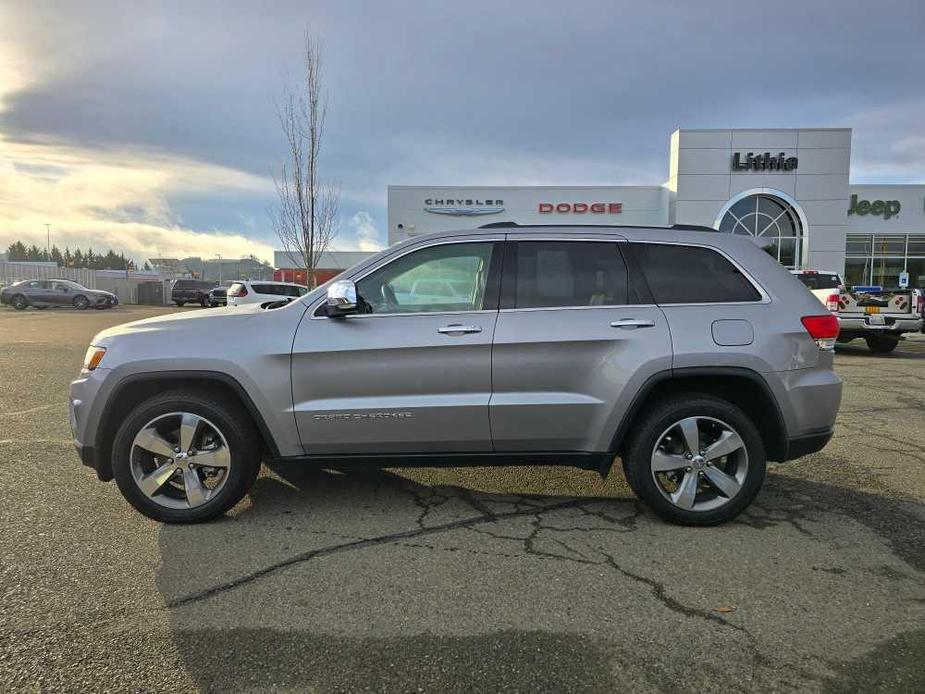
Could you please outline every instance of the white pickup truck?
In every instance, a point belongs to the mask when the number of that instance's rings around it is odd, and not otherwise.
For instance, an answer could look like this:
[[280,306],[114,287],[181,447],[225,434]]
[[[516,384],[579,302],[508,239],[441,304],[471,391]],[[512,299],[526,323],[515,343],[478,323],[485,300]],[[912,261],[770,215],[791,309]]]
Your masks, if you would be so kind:
[[837,272],[805,270],[792,271],[829,311],[837,314],[840,325],[838,343],[846,343],[857,338],[864,338],[872,352],[887,353],[895,349],[902,333],[917,332],[922,329],[923,293],[918,289],[886,289],[880,286],[854,286],[849,292]]

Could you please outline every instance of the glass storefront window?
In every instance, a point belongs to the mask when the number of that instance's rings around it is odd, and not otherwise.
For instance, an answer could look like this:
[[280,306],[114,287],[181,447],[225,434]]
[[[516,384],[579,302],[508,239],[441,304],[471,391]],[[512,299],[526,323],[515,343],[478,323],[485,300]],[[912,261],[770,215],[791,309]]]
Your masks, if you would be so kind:
[[871,254],[872,242],[870,235],[861,235],[849,234],[847,238],[846,251],[846,255],[850,256],[857,255],[869,256]]
[[870,280],[869,269],[870,271],[870,260],[866,258],[847,258],[846,261],[845,275],[844,280],[848,286],[869,284]]
[[905,243],[906,245],[906,239],[905,235],[875,235],[873,241],[873,254],[876,256],[904,256],[906,252]]
[[905,269],[909,274],[910,287],[925,288],[925,233],[915,234],[848,234],[846,240],[846,257],[845,278],[846,284],[873,284],[895,289],[898,285],[899,275]]

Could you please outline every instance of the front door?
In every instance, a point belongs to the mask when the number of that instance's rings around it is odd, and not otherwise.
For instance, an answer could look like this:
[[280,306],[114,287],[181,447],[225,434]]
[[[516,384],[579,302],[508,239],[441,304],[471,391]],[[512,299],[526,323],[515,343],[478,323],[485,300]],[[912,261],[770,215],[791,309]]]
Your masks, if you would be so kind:
[[654,374],[671,368],[671,344],[667,321],[661,310],[651,302],[644,287],[629,276],[617,238],[605,237],[582,240],[540,239],[511,233],[504,265],[501,300],[493,352],[493,393],[490,406],[491,426],[495,451],[548,451],[607,452],[620,420],[644,382]]
[[491,451],[488,405],[491,393],[491,351],[497,313],[501,237],[473,239],[436,242],[389,259],[355,281],[364,313],[329,319],[313,309],[303,318],[294,341],[292,357],[292,382],[295,417],[305,452],[310,455],[460,452]]

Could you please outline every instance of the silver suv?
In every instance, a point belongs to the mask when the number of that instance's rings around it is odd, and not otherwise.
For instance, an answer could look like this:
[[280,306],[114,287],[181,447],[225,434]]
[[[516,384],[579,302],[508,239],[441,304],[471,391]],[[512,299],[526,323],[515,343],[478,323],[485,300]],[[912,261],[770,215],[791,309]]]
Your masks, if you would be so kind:
[[266,310],[258,305],[200,313],[178,313],[119,326],[97,334],[70,392],[70,422],[81,459],[103,480],[115,479],[125,498],[143,514],[164,522],[202,521],[220,515],[241,500],[257,476],[261,460],[293,460],[324,468],[348,466],[573,465],[607,474],[618,456],[632,489],[662,517],[681,524],[708,525],[732,519],[753,501],[765,477],[766,461],[786,461],[821,449],[831,439],[842,387],[831,365],[838,323],[798,281],[747,238],[680,228],[508,227],[423,235],[388,249],[288,305]]

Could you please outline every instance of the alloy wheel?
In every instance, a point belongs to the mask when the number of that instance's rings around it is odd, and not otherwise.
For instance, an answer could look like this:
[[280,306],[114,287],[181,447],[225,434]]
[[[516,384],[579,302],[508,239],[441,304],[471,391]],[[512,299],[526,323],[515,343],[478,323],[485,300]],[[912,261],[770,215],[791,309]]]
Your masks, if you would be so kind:
[[133,440],[130,455],[132,477],[142,493],[152,501],[167,508],[180,509],[196,508],[215,498],[227,481],[231,466],[231,453],[225,437],[215,424],[196,414],[185,412],[173,412],[156,417],[139,430]]
[[674,423],[661,434],[651,456],[651,471],[660,493],[674,505],[688,511],[710,511],[723,506],[735,497],[743,487],[748,471],[748,457],[744,440],[734,428],[721,420],[710,417],[688,417]]

